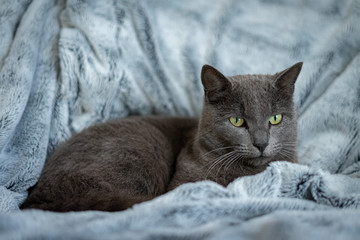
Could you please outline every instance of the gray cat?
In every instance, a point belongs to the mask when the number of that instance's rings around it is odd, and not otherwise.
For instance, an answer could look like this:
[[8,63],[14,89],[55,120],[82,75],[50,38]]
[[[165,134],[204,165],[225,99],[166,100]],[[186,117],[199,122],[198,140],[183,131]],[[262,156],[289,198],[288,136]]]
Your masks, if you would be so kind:
[[297,117],[293,100],[294,85],[302,67],[302,63],[298,63],[283,71],[273,75],[243,75],[226,77],[213,67],[206,65],[202,67],[201,78],[205,93],[203,111],[200,119],[190,118],[143,116],[125,118],[91,127],[74,136],[60,146],[46,162],[38,183],[30,191],[29,196],[21,208],[36,208],[57,211],[97,210],[112,211],[123,210],[137,203],[152,199],[184,183],[208,179],[225,186],[238,177],[256,174],[263,171],[270,162],[279,160],[296,162]]

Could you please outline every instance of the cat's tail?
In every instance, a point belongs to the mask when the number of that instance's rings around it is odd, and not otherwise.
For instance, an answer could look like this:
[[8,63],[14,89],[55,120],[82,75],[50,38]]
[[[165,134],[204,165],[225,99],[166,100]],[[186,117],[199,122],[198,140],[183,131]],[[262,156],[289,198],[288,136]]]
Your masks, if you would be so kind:
[[124,196],[124,194],[119,195],[111,192],[100,192],[95,193],[89,193],[79,196],[74,196],[70,198],[64,199],[48,200],[40,199],[30,195],[28,199],[22,204],[21,209],[37,209],[53,211],[59,212],[78,211],[94,210],[105,211],[121,211],[129,208],[136,204],[153,199],[155,197],[149,196]]

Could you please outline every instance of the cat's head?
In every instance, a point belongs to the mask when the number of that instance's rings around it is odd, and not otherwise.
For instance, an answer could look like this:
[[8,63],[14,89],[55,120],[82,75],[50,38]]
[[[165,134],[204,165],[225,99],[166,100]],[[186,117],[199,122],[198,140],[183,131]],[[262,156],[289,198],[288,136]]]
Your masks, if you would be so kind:
[[203,66],[201,76],[202,83],[205,91],[204,104],[202,116],[200,119],[199,135],[200,143],[204,151],[213,151],[212,153],[221,155],[228,154],[234,159],[238,158],[246,164],[257,166],[276,160],[296,161],[297,121],[297,117],[295,107],[293,100],[294,84],[302,68],[302,63],[300,62],[281,72],[271,75],[242,75],[227,77],[214,68],[208,65]]

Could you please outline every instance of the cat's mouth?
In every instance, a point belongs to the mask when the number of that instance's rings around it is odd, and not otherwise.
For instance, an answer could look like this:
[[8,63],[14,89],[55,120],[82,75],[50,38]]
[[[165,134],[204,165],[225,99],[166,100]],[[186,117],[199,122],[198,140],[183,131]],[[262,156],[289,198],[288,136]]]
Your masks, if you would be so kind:
[[272,158],[261,155],[258,157],[256,157],[244,159],[244,165],[256,167],[256,166],[260,166],[265,165],[272,161]]

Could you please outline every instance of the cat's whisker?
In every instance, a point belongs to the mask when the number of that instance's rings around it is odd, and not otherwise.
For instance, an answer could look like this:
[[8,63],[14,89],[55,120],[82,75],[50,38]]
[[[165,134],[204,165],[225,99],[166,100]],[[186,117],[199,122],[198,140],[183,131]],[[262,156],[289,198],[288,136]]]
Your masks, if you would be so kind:
[[225,158],[230,154],[233,152],[231,151],[225,154],[221,155],[213,160],[214,161],[210,161],[205,165],[206,167],[210,165],[210,167],[214,164],[218,162],[218,161],[222,161],[223,159],[224,158]]
[[281,145],[281,148],[294,149],[295,150],[296,149],[296,145]]
[[278,155],[286,159],[283,160],[293,159],[296,154],[296,142],[284,142],[282,143],[277,143],[273,145],[273,150],[275,153],[276,151]]
[[[241,175],[240,172],[244,172],[243,164],[246,157],[249,152],[246,147],[246,150],[248,151],[243,152],[239,151],[240,154],[239,154],[235,156],[227,162],[224,168],[223,180],[226,181],[225,177],[227,173],[228,168],[233,164],[236,162],[240,161],[240,163],[238,165],[241,171],[239,172],[239,176]],[[222,168],[220,167],[218,171]],[[246,153],[246,155],[243,154]],[[255,171],[254,172],[255,174]]]
[[[215,177],[215,181],[218,182],[218,176],[221,169],[224,165],[225,164],[229,161],[232,161],[230,160],[236,156],[232,156],[232,157],[227,159],[227,160],[223,162],[216,172]],[[222,174],[223,176],[224,178],[224,174]]]
[[227,169],[234,163],[240,159],[244,157],[245,156],[239,155],[231,161],[230,160],[224,168],[224,173],[226,174],[227,173]]
[[231,154],[235,152],[239,151],[241,150],[235,150],[231,151],[222,155],[221,155],[213,160],[214,161],[211,161],[207,164],[204,166],[208,166],[213,164],[215,160],[216,161],[219,160],[221,158],[227,157]]
[[203,157],[210,154],[211,153],[218,151],[219,151],[231,148],[235,148],[234,152],[235,151],[243,151],[248,149],[245,144],[239,144],[241,145],[236,145],[224,147],[217,148],[210,151],[206,152],[199,156],[202,157]]
[[295,150],[283,148],[282,151],[290,153],[295,153]]
[[221,162],[228,160],[228,159],[233,157],[236,153],[236,151],[232,151],[228,153],[223,155],[222,158]]
[[[219,167],[217,172],[216,175],[216,177],[223,166],[226,167],[228,164],[229,163],[231,162],[239,156],[238,153],[238,151],[234,151],[234,154],[230,157],[225,160],[227,161],[224,161],[220,167]],[[224,172],[226,172],[225,169],[224,167]]]
[[286,147],[296,147],[297,145],[297,143],[295,142],[285,142],[280,144],[283,146]]
[[225,156],[223,155],[217,158],[213,161],[206,165],[206,166],[210,164],[211,164],[207,171],[207,173],[205,178],[206,180],[208,176],[211,172],[214,167],[217,167],[215,166],[221,163],[221,162],[225,160],[228,154],[233,153],[231,152],[224,155],[227,155]]
[[283,160],[291,159],[294,157],[288,153],[284,152],[279,152],[279,155],[284,157],[285,159]]
[[294,149],[282,148],[282,150],[280,151],[285,152],[291,154],[295,154],[296,151]]
[[214,162],[212,162],[212,164],[207,171],[207,173],[205,179],[207,179],[209,174],[210,174],[213,169],[219,164],[224,161],[226,161],[226,159],[233,157],[234,154],[236,154],[236,151],[232,151],[230,152],[225,154],[214,160]]
[[[249,152],[247,146],[244,144],[239,144],[241,145],[225,147],[226,148],[236,148],[236,150],[229,152],[217,158],[213,161],[206,165],[207,167],[210,163],[211,164],[208,170],[207,171],[205,179],[208,179],[209,174],[210,174],[215,167],[221,163],[221,166],[219,167],[217,172],[215,176],[217,180],[217,175],[218,175],[221,168],[226,164],[225,167],[233,163],[231,162],[235,162],[237,157],[243,158],[249,154]],[[215,149],[211,151],[215,151],[218,149]]]
[[229,146],[227,147],[223,147],[214,149],[205,153],[201,155],[200,156],[200,157],[204,157],[214,152],[223,150],[236,147],[238,146]]

